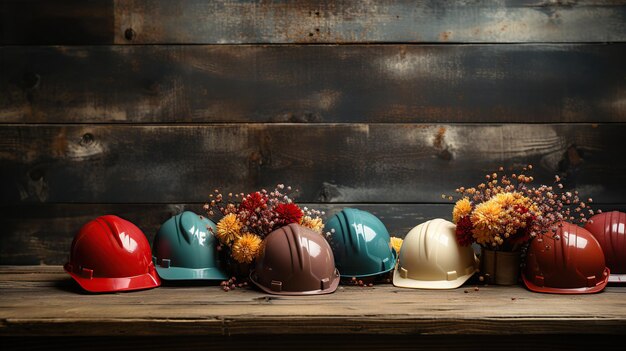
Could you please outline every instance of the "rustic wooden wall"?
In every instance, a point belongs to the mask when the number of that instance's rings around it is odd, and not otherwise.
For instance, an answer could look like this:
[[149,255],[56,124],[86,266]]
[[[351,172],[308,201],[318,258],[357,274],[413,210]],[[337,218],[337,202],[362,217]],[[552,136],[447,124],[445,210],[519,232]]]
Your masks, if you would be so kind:
[[439,195],[480,179],[496,166],[515,167],[531,161],[539,181],[548,182],[559,173],[569,185],[592,197],[602,209],[626,209],[626,85],[626,1],[495,1],[451,2],[429,1],[243,1],[3,0],[0,7],[0,264],[63,264],[74,232],[93,216],[114,212],[137,223],[151,238],[161,222],[183,209],[199,210],[212,188],[247,191],[284,182],[300,187],[300,201],[333,212],[345,206],[357,206],[378,214],[395,235],[403,236],[413,225],[437,216],[449,217],[451,206]]

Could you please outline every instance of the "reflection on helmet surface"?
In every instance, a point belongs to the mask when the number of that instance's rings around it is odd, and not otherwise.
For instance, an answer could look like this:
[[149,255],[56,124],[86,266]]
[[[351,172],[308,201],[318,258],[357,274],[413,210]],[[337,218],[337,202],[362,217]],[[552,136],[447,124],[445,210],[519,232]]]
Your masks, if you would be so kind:
[[206,245],[207,233],[201,230],[194,225],[188,230],[192,237],[194,237],[198,242],[200,246],[204,246]]
[[567,235],[566,240],[568,240],[568,244],[570,246],[574,246],[580,249],[584,249],[587,245],[588,244],[588,240],[577,235],[571,235],[574,233],[570,233],[571,237],[574,240],[569,240],[571,238]]
[[354,223],[351,225],[355,228],[355,232],[357,236],[359,236],[363,237],[366,242],[370,242],[371,241],[376,237],[376,233],[373,229],[368,226],[361,224]]
[[300,236],[300,241],[301,247],[305,247],[308,248],[309,254],[312,257],[318,257],[321,253],[321,247],[316,243],[312,241],[307,238]]
[[448,236],[442,235],[438,235],[437,238],[438,242],[443,245],[447,247],[451,246],[450,245],[450,240]]
[[122,245],[126,251],[131,252],[131,253],[135,251],[137,247],[137,242],[124,232],[119,233],[119,235]]

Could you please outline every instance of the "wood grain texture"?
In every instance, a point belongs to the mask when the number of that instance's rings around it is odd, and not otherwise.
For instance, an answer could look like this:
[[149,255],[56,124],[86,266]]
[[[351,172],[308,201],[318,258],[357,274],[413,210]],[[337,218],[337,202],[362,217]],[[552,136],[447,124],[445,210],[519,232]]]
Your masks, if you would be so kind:
[[19,337],[2,337],[2,345],[11,350],[86,350],[128,350],[132,351],[147,350],[196,350],[200,349],[219,350],[290,350],[373,350],[378,351],[390,348],[394,350],[481,350],[547,350],[551,351],[580,349],[623,350],[623,344],[613,335],[575,335],[545,334],[491,335],[487,337],[483,335],[393,335],[382,334],[364,335],[337,334],[299,335],[290,334],[277,336],[270,334],[209,336],[197,335],[176,336],[140,335],[111,337],[107,336],[34,337],[30,335]]
[[[435,42],[443,43],[452,42],[478,43],[483,42],[606,42],[626,40],[626,3],[622,1],[500,1],[484,0],[467,2],[415,1],[316,1],[308,0],[263,2],[226,0],[210,2],[199,0],[177,2],[165,0],[116,0],[115,5],[115,42],[119,44],[138,43],[200,43],[205,44],[248,43],[347,43],[408,42],[412,43]],[[129,39],[125,33],[130,28],[136,33]]]
[[119,46],[1,47],[0,53],[0,123],[82,123],[279,122],[338,123],[372,122],[376,123],[409,122],[466,123],[625,122],[626,44],[600,45],[446,45],[250,46]]
[[112,0],[1,0],[0,5],[0,45],[17,45],[21,44],[38,45],[63,44],[67,45],[84,44],[113,44],[114,32],[114,5]]
[[440,194],[453,192],[456,187],[481,183],[485,174],[503,165],[508,169],[530,163],[535,165],[534,175],[538,182],[552,184],[555,174],[560,174],[568,188],[576,187],[584,198],[592,195],[597,203],[625,203],[626,189],[623,185],[626,162],[622,137],[626,131],[626,124],[553,124],[455,125],[393,124],[260,124],[228,125],[129,126],[97,125],[0,125],[0,192],[2,204],[34,202],[125,203],[173,203],[204,202],[214,187],[225,191],[245,192],[286,182],[298,187],[300,202],[332,202],[423,203],[444,202]]
[[[115,214],[136,224],[146,235],[151,242],[161,224],[170,217],[186,210],[202,214],[202,204],[33,204],[13,206],[0,206],[0,228],[4,228],[0,236],[0,265],[49,264],[62,264],[66,262],[72,239],[81,226],[96,217],[107,214]],[[450,218],[451,204],[300,204],[328,212],[327,219],[345,207],[354,207],[369,211],[379,217],[393,236],[404,237],[412,227],[426,220],[439,217]]]
[[215,1],[192,0],[180,1],[154,0],[92,0],[88,1],[66,0],[2,0],[0,8],[0,44],[52,44],[56,45],[79,44],[189,43],[216,44],[269,43],[364,43],[406,42],[410,43],[579,42],[623,42],[626,38],[626,3],[620,0],[606,1],[540,1],[520,0],[503,2],[490,0],[468,2],[406,1],[380,1],[372,2],[299,0],[266,2],[225,0]]
[[[115,214],[132,222],[140,228],[151,242],[161,224],[172,216],[187,210],[203,215],[202,204],[22,204],[24,205],[0,206],[0,226],[3,230],[0,235],[0,265],[63,265],[67,260],[72,239],[82,225],[99,216],[107,214]],[[357,208],[368,211],[380,218],[392,236],[403,238],[414,226],[434,218],[451,219],[452,204],[322,204],[318,203],[306,204],[301,205],[325,211],[327,219],[345,207]],[[594,208],[609,211],[615,210],[626,211],[626,204],[595,205]]]
[[261,294],[255,290],[241,289],[225,293],[217,286],[168,286],[146,291],[129,293],[93,295],[83,293],[59,266],[41,268],[37,267],[0,268],[0,335],[116,336],[149,335],[227,335],[274,334],[309,334],[464,335],[585,334],[624,334],[626,330],[626,289],[619,287],[609,287],[601,294],[568,296],[531,293],[520,286],[504,287],[497,286],[481,287],[477,291],[470,286],[452,290],[434,291],[396,288],[386,283],[367,288],[341,286],[334,294],[308,297],[280,297]]

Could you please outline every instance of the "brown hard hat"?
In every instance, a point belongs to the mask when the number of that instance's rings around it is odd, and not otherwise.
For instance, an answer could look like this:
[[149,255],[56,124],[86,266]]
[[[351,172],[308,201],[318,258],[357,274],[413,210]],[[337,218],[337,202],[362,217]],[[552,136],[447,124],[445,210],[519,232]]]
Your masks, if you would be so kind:
[[282,295],[310,295],[331,293],[335,291],[339,283],[340,277],[335,265],[333,254],[330,246],[322,235],[308,228],[293,223],[273,231],[265,238],[263,250],[257,260],[256,266],[250,277],[254,284],[267,293]]
[[603,252],[597,240],[586,229],[569,223],[563,222],[556,232],[556,236],[552,233],[541,235],[532,240],[528,249],[523,278],[525,284],[531,291],[549,293],[572,294],[593,293],[602,291],[608,282],[609,270],[606,266]]
[[592,223],[588,223],[584,226],[599,242],[604,252],[607,265],[613,274],[626,274],[626,213],[615,211],[594,215],[591,219]]

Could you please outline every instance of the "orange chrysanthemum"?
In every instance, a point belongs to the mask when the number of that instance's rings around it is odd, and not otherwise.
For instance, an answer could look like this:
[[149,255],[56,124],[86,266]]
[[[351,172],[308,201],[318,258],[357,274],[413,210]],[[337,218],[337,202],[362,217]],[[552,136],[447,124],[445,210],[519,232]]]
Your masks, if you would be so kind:
[[301,220],[301,225],[321,234],[323,230],[324,225],[322,219],[318,217],[314,218],[313,218],[309,216],[303,216]]
[[216,237],[223,243],[228,245],[229,244],[239,237],[242,226],[241,222],[239,220],[235,214],[231,213],[223,217],[217,224]]
[[470,216],[471,221],[474,227],[473,234],[474,237],[479,244],[488,244],[493,243],[496,236],[502,231],[500,217],[502,213],[502,207],[495,201],[490,200],[476,206],[476,207]]
[[470,214],[472,207],[470,202],[468,198],[464,197],[456,202],[456,203],[453,210],[453,220],[455,224],[462,218]]
[[251,263],[257,256],[260,250],[262,242],[261,238],[256,235],[249,233],[244,233],[242,236],[235,240],[233,244],[231,249],[232,253],[232,257],[239,263]]

